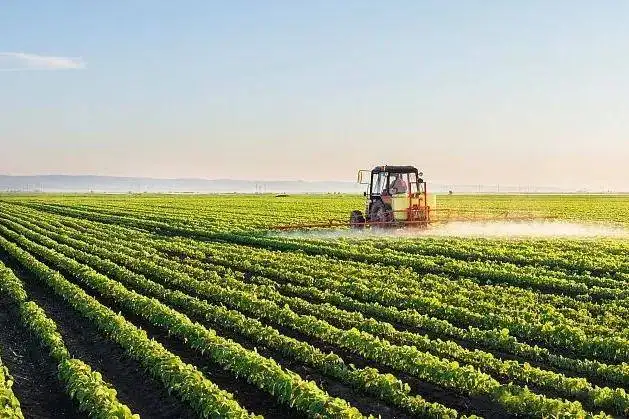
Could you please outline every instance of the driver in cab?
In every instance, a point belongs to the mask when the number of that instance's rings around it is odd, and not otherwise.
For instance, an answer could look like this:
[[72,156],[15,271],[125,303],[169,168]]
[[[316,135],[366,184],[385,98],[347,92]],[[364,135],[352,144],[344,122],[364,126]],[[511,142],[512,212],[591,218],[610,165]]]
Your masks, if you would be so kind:
[[399,174],[395,175],[393,175],[393,180],[391,183],[390,192],[392,195],[399,194],[403,194],[407,192],[407,185],[403,178],[403,175]]

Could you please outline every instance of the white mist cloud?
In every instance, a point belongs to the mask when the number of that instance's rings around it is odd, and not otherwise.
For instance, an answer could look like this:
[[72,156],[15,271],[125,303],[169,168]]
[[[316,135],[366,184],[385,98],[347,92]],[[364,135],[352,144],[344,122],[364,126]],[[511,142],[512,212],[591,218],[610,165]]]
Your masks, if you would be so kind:
[[75,70],[86,68],[86,63],[80,58],[67,57],[47,56],[18,52],[0,52],[0,71],[16,71],[39,70]]
[[513,239],[524,238],[573,238],[577,239],[596,238],[612,238],[629,239],[629,229],[620,226],[610,225],[603,223],[583,223],[567,221],[476,221],[459,221],[432,225],[425,229],[416,228],[352,230],[348,229],[329,229],[301,231],[290,231],[268,232],[269,236],[308,239],[332,239],[347,238],[352,239],[393,238],[418,238],[431,236],[444,237],[468,237],[509,238]]

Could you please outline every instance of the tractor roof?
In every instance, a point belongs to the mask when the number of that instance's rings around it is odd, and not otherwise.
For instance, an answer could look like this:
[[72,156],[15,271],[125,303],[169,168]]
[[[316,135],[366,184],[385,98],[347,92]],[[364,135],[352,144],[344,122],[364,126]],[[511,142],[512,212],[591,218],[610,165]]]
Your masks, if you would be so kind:
[[386,165],[382,166],[376,166],[373,170],[372,168],[372,173],[388,172],[391,173],[405,173],[418,172],[418,170],[413,166],[389,166]]

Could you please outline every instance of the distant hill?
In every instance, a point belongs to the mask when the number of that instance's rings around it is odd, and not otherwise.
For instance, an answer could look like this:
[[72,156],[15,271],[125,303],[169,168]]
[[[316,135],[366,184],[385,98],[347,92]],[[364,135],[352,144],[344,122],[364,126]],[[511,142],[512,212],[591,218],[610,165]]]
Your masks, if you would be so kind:
[[285,181],[276,181],[260,182],[244,180],[218,179],[214,180],[202,179],[163,179],[132,177],[90,176],[56,175],[24,176],[14,176],[0,175],[0,191],[29,192],[106,192],[115,193],[138,192],[177,192],[222,193],[230,192],[245,193],[266,192],[279,193],[306,193],[329,192],[358,193],[362,191],[362,187],[354,182],[347,182],[335,181],[331,182]]
[[[89,192],[122,193],[134,192],[169,193],[330,193],[362,193],[366,187],[350,181],[258,181],[225,179],[165,179],[134,177],[56,175],[17,176],[0,175],[0,192]],[[466,185],[438,184],[429,182],[428,191],[439,193],[446,193],[451,190],[457,193],[568,193],[577,191],[568,189],[525,185],[516,186],[500,185]]]

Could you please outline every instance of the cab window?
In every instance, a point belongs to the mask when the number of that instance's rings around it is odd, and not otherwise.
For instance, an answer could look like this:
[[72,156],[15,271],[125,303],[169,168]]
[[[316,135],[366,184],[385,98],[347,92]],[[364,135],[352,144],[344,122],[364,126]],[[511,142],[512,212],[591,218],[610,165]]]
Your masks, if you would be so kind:
[[371,194],[382,194],[387,188],[388,172],[380,172],[372,175],[372,185]]
[[417,180],[418,182],[417,174],[415,173],[409,173],[409,181],[410,193],[413,194],[417,193],[418,191],[418,187]]

